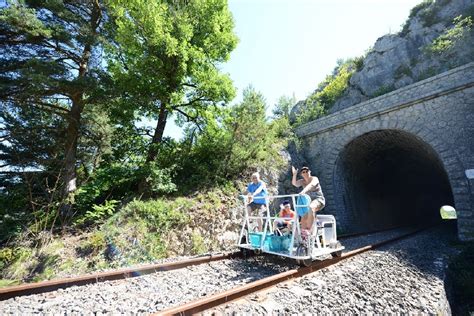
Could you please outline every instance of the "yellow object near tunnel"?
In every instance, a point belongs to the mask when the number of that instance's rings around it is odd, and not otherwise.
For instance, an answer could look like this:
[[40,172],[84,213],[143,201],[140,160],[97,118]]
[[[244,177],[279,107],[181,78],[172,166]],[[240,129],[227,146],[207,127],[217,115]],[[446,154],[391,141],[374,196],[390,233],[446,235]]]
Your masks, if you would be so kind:
[[441,219],[457,219],[457,216],[456,211],[453,206],[445,205],[440,208]]

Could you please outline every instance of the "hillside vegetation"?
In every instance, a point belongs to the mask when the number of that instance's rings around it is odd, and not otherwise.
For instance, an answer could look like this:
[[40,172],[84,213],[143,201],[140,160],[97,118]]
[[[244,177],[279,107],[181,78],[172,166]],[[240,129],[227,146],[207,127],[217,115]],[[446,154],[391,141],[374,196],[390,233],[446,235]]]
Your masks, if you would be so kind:
[[[251,86],[244,90],[241,103],[230,105],[236,91],[228,75],[220,72],[220,65],[226,61],[239,41],[233,31],[234,23],[225,0],[185,1],[56,1],[8,1],[0,10],[0,104],[0,272],[1,286],[153,261],[171,256],[197,254],[224,249],[235,243],[236,236],[223,233],[235,231],[239,218],[238,197],[250,173],[257,170],[276,175],[285,163],[280,153],[292,136],[288,120],[288,112],[292,99],[282,97],[272,118],[267,118],[265,97]],[[171,119],[185,130],[180,140],[164,137],[164,130]]]

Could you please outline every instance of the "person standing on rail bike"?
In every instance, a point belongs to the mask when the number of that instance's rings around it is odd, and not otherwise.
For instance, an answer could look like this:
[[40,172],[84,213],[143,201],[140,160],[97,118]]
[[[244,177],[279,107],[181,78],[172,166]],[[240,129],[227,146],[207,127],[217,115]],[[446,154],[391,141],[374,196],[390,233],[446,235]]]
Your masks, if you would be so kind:
[[315,220],[316,220],[316,212],[324,208],[325,204],[325,199],[321,187],[319,180],[316,176],[311,176],[311,170],[307,167],[302,167],[300,172],[302,179],[297,180],[298,169],[292,166],[292,184],[296,187],[303,187],[303,190],[298,194],[307,194],[311,198],[310,207],[311,211],[309,211],[301,217],[301,221],[300,223],[302,231],[302,235],[311,233],[312,228]]
[[[248,205],[247,206],[249,214],[251,214],[257,210],[257,216],[265,216],[266,206],[267,203],[266,198],[268,194],[265,182],[260,179],[260,175],[257,171],[251,175],[251,183],[247,187],[246,194],[247,192],[247,201]],[[258,230],[262,232],[262,222],[260,219],[257,221],[258,225]]]

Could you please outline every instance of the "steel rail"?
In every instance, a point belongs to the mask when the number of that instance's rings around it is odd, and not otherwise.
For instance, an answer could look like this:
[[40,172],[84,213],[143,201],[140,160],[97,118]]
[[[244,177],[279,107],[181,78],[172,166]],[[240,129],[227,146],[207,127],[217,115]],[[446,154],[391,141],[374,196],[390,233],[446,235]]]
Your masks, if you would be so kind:
[[117,280],[163,271],[167,271],[210,262],[241,257],[241,253],[239,251],[221,254],[210,255],[174,262],[147,265],[140,267],[129,268],[90,274],[74,277],[53,280],[0,288],[0,300],[5,300],[13,297],[48,292],[73,286],[78,286],[112,280]]
[[303,276],[335,264],[341,261],[368,251],[416,234],[432,226],[421,228],[408,233],[380,242],[362,247],[348,252],[339,257],[313,263],[311,266],[294,269],[281,273],[235,288],[200,299],[192,301],[180,306],[175,306],[153,314],[151,315],[192,315],[229,302],[270,287],[285,281]]
[[[115,270],[98,273],[83,275],[75,277],[44,281],[0,288],[0,301],[14,297],[49,292],[74,286],[79,286],[107,281],[124,279],[157,272],[179,269],[189,266],[212,262],[213,261],[242,257],[241,253],[239,251],[230,253],[209,255],[191,259],[168,263],[147,265],[140,267]],[[395,229],[397,228],[386,229],[368,232],[342,235],[338,238],[341,239],[353,237]]]

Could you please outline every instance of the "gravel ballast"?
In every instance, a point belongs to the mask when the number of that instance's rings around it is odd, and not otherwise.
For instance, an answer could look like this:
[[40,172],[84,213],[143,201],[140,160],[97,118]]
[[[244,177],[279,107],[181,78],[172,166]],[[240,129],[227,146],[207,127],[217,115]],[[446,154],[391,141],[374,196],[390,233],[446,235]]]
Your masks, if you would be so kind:
[[281,314],[305,313],[328,314],[360,314],[364,313],[385,314],[426,314],[451,315],[444,286],[444,281],[448,259],[455,251],[451,245],[454,233],[449,233],[439,227],[379,249],[356,256],[302,278],[279,285],[269,290],[258,293],[240,301],[216,308],[214,312],[244,314]]
[[[453,251],[448,240],[454,236],[438,228],[375,251],[371,251],[341,262],[336,265],[296,280],[216,309],[217,312],[230,313],[352,313],[380,312],[393,313],[449,313],[449,304],[447,304],[443,281],[447,259]],[[277,260],[274,256],[238,260],[224,260],[177,270],[162,272],[124,280],[106,282],[79,287],[73,287],[48,293],[19,297],[0,302],[1,314],[66,313],[96,314],[117,313],[147,314],[158,311],[232,288],[284,271],[297,268],[291,260]],[[348,250],[376,241],[400,234],[399,230],[341,241]]]

